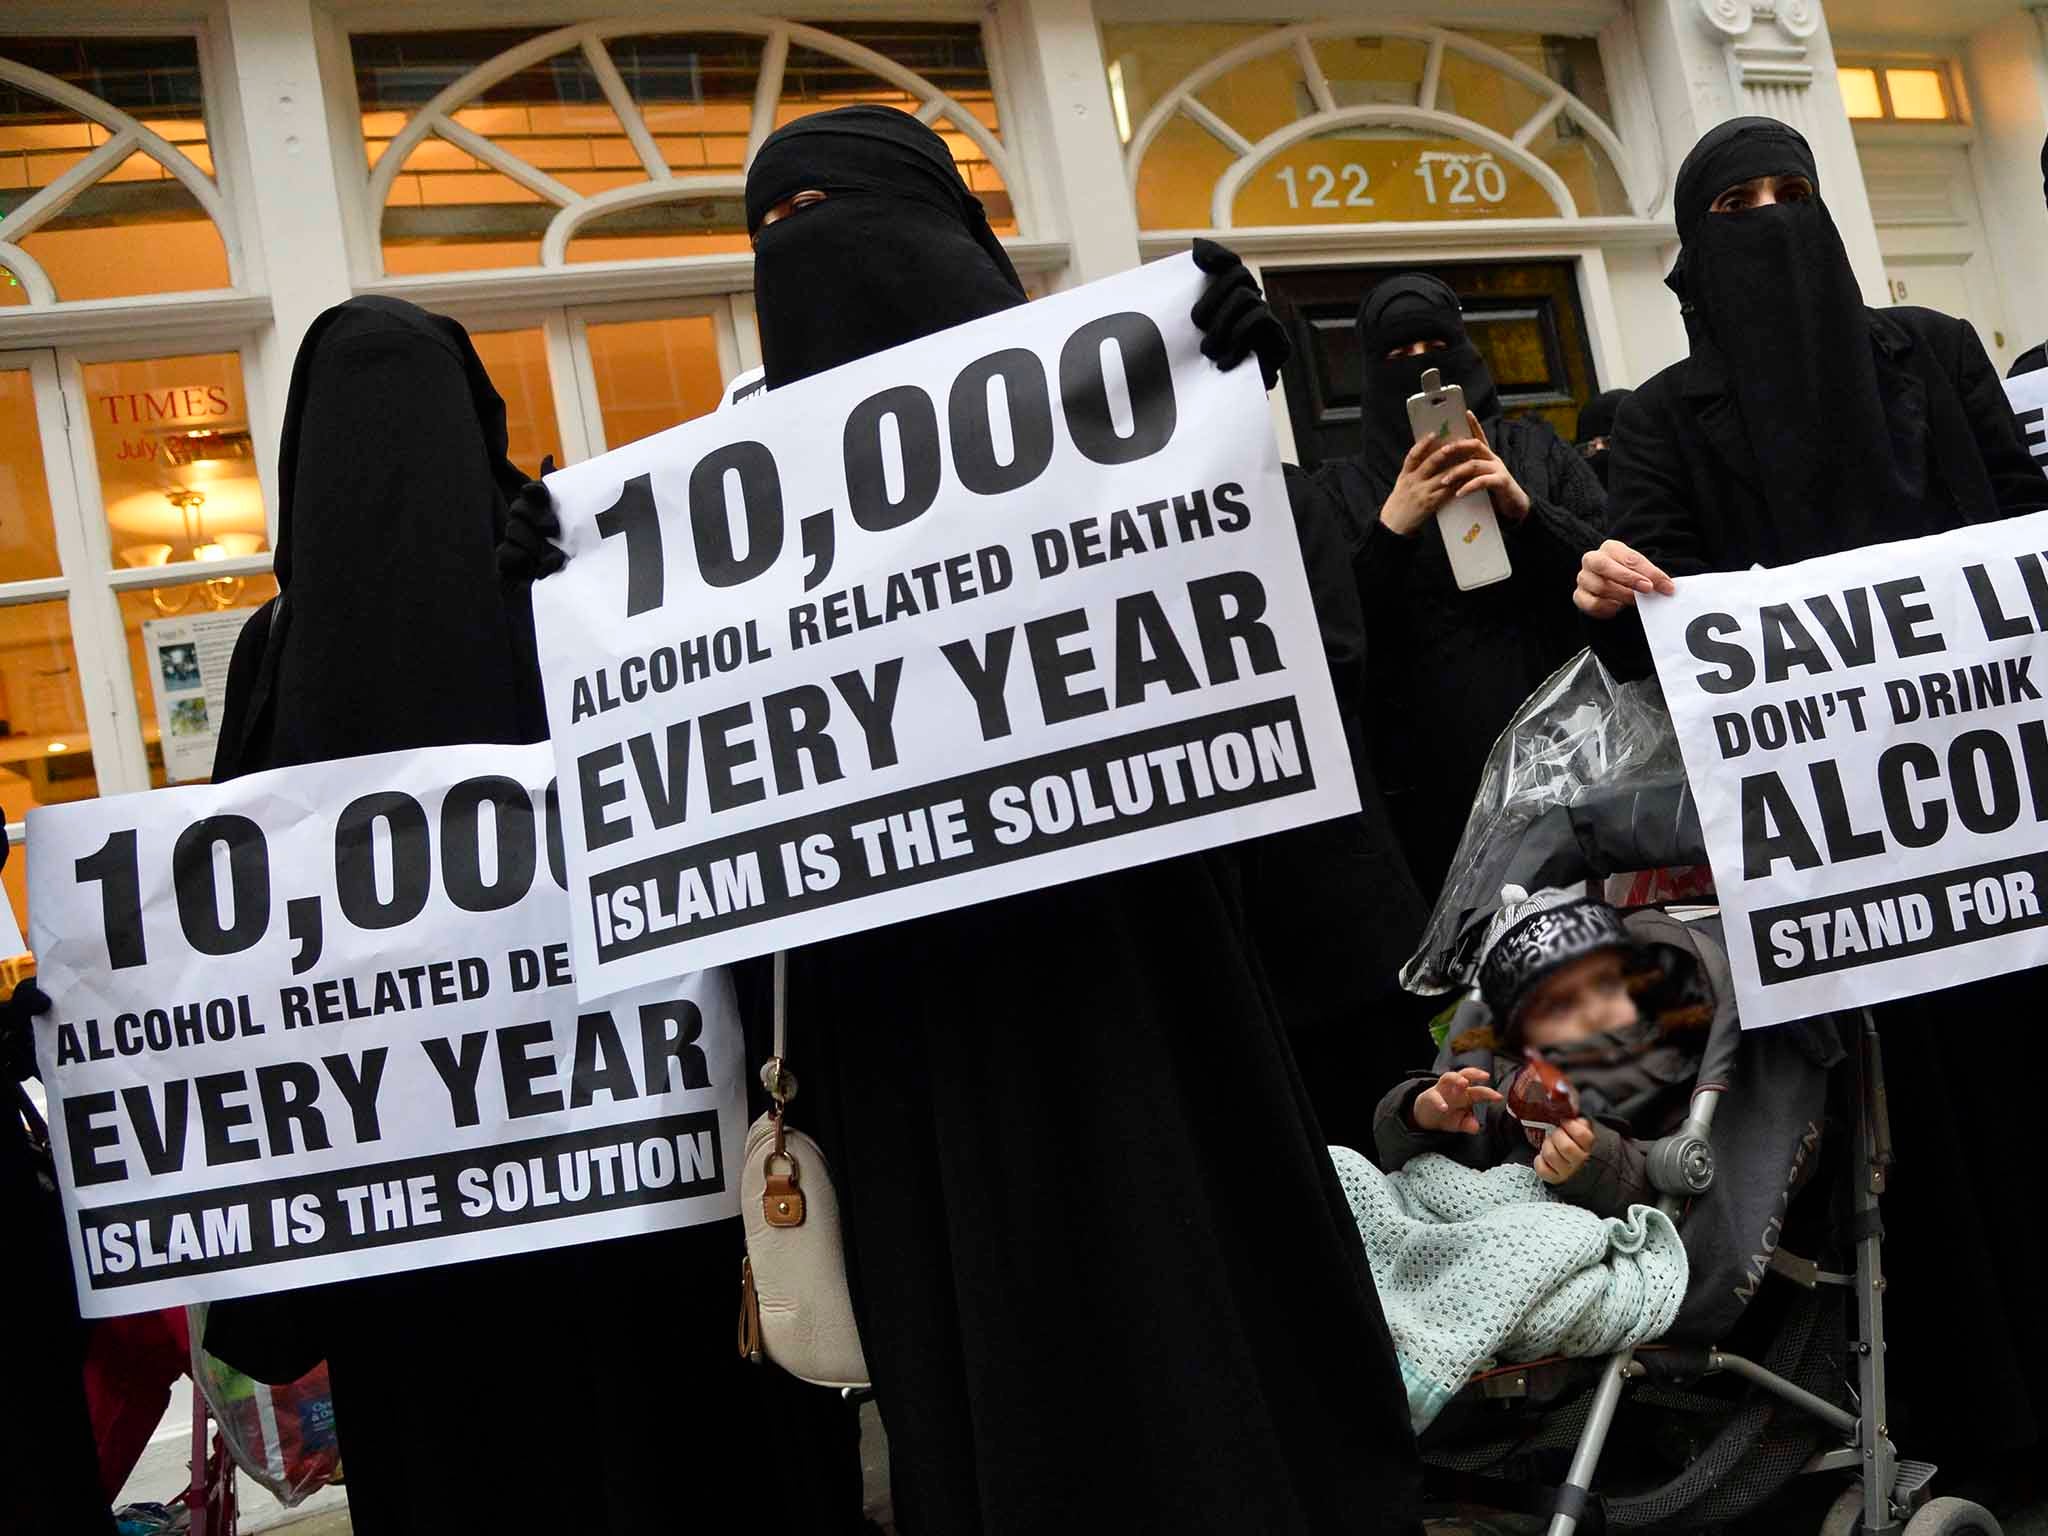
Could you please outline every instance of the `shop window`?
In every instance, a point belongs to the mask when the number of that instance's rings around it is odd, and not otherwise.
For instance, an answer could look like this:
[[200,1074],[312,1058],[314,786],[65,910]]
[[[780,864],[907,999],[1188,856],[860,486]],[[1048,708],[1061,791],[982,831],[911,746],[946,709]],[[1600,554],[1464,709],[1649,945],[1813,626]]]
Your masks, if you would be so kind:
[[[665,33],[617,24],[586,24],[546,35],[560,45],[520,64],[503,64],[506,54],[539,34],[493,31],[356,35],[352,47],[373,195],[382,198],[384,268],[393,274],[740,253],[748,250],[740,192],[754,134],[815,111],[854,102],[881,102],[931,117],[999,233],[1015,233],[991,75],[977,24],[944,22],[844,22],[825,30],[765,20],[745,30]],[[764,70],[773,73],[773,113],[758,125],[753,112]],[[455,97],[438,112],[431,103],[451,89]],[[890,67],[909,72],[909,83],[887,77]]]
[[490,378],[506,405],[509,460],[528,474],[536,473],[543,457],[552,455],[558,466],[564,461],[543,332],[538,327],[520,330],[473,332],[471,338]]
[[1145,24],[1105,26],[1104,47],[1141,228],[1313,225],[1642,214],[1617,163],[1604,71],[1592,40],[1521,33],[1456,33],[1407,25],[1359,36],[1334,23],[1286,26]]
[[720,361],[716,320],[709,314],[684,314],[647,320],[587,324],[585,334],[605,444],[613,449],[715,410],[721,399],[724,376]]
[[277,584],[269,573],[257,573],[121,591],[118,595],[137,715],[141,725],[151,787],[209,780],[218,735],[227,663],[243,625],[261,604],[278,594]]
[[1947,61],[1927,59],[1914,61],[1844,60],[1837,69],[1847,114],[1852,120],[1869,122],[1942,123],[1960,120]]
[[31,373],[25,368],[0,368],[0,583],[49,578],[61,572]]
[[266,514],[254,457],[240,359],[235,352],[84,364],[82,378],[110,546],[117,567],[144,568],[183,562],[213,562],[258,554],[268,549]]
[[9,823],[19,822],[30,808],[93,797],[98,792],[78,666],[73,651],[68,604],[61,599],[0,605],[0,804]]
[[[197,43],[188,37],[0,38],[0,241],[15,244],[26,258],[0,271],[0,307],[41,301],[80,301],[233,287],[234,279],[203,110]],[[66,86],[85,95],[67,100]]]

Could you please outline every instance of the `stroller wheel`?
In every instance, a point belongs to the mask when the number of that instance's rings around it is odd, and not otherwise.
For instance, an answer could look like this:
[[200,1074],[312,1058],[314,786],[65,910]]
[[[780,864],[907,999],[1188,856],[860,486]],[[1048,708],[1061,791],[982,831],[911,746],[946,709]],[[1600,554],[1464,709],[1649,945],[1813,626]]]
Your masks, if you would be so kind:
[[[1931,1500],[1910,1518],[1903,1528],[1903,1536],[2002,1536],[2002,1529],[1996,1517],[1979,1504],[1960,1498],[1946,1497]],[[1853,1484],[1840,1494],[1822,1523],[1819,1536],[1859,1536],[1862,1528],[1863,1498],[1861,1484]]]
[[1996,1517],[1982,1506],[1966,1499],[1944,1497],[1932,1500],[1912,1516],[1905,1528],[1905,1536],[2001,1536],[2001,1527]]

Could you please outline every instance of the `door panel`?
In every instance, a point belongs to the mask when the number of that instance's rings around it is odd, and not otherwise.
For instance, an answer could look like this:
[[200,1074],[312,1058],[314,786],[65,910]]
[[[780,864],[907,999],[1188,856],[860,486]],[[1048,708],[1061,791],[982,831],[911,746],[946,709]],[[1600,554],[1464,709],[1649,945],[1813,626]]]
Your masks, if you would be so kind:
[[1294,352],[1284,371],[1290,417],[1300,461],[1306,466],[1357,451],[1361,361],[1354,322],[1359,302],[1377,283],[1399,272],[1420,271],[1444,281],[1460,298],[1469,335],[1492,372],[1506,412],[1515,415],[1539,414],[1569,440],[1575,430],[1579,407],[1599,389],[1578,295],[1575,262],[1561,260],[1513,263],[1379,264],[1323,268],[1268,268],[1261,274],[1270,303],[1289,333]]
[[2001,372],[2017,350],[2004,335],[1999,292],[1991,270],[1974,187],[1970,149],[1964,147],[1861,142],[1858,147],[1892,303],[1931,308],[1970,321]]

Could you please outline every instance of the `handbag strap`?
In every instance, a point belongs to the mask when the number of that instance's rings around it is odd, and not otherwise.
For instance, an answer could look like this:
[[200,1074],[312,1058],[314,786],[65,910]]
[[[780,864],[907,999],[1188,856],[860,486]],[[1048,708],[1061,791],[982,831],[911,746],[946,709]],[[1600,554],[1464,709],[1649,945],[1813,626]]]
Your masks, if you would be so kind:
[[773,1102],[772,1113],[778,1121],[797,1091],[797,1079],[786,1065],[787,956],[785,951],[777,950],[773,962],[773,1036],[771,1054],[761,1069],[760,1080]]

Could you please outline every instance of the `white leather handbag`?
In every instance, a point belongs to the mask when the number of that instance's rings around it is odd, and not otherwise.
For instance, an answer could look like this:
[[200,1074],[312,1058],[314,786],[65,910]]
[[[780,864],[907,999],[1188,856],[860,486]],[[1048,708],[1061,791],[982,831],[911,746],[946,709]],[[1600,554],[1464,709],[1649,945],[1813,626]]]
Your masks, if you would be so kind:
[[760,1076],[772,1100],[770,1110],[751,1125],[745,1144],[740,1190],[747,1253],[742,1265],[739,1351],[754,1364],[766,1361],[812,1384],[837,1388],[867,1388],[870,1380],[850,1300],[838,1203],[825,1160],[814,1139],[785,1125],[785,1110],[798,1088],[786,1060],[786,957],[779,951],[774,960],[774,1049]]

